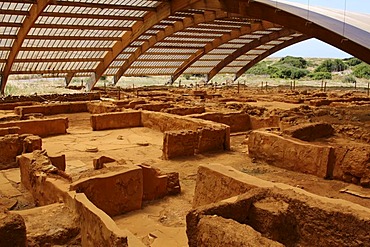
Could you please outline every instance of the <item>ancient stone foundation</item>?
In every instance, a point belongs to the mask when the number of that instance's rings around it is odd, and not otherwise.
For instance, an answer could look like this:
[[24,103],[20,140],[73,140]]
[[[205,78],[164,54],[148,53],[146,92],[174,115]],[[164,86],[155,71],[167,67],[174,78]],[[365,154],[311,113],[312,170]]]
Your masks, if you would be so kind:
[[[265,243],[270,246],[318,246],[369,246],[370,237],[367,233],[370,229],[369,209],[346,201],[318,196],[297,188],[282,184],[267,182],[237,171],[231,168],[217,165],[202,166],[198,171],[197,183],[195,192],[194,205],[195,209],[187,215],[187,234],[190,247],[201,246],[255,246],[249,243]],[[221,238],[212,233],[223,233]],[[244,240],[237,236],[245,236]]]
[[0,123],[0,128],[18,127],[19,129],[18,134],[32,134],[37,135],[41,137],[45,137],[55,135],[66,134],[68,127],[68,118],[51,118],[49,119],[38,119],[19,121],[8,122],[4,123]]
[[270,164],[286,169],[294,171],[316,175],[323,178],[326,177],[332,177],[331,169],[330,168],[332,160],[330,159],[333,154],[333,148],[329,146],[314,144],[287,137],[281,136],[275,133],[264,131],[253,131],[249,136],[248,142],[249,156],[255,158],[266,161]]
[[311,140],[325,136],[332,133],[332,127],[324,125],[322,131],[313,131],[318,127],[324,124],[309,124],[302,127],[295,127],[286,130],[284,136],[281,132],[257,131],[251,132],[248,139],[248,143],[249,157],[264,161],[272,165],[289,170],[315,175],[320,177],[341,180],[352,183],[361,185],[364,187],[370,187],[370,145],[351,143],[336,143],[335,140],[324,144],[320,143],[303,141],[286,135],[288,133],[301,139],[309,139]]
[[92,115],[91,119],[91,123],[93,130],[101,130],[121,128],[140,127],[146,127],[158,130],[164,133],[163,149],[163,159],[169,159],[182,156],[190,156],[199,153],[203,153],[213,151],[221,151],[230,149],[230,127],[226,125],[203,120],[169,114],[165,113],[145,111],[124,111],[126,112],[111,113]]
[[27,246],[26,239],[26,226],[24,220],[20,215],[12,213],[0,211],[0,246],[8,247],[12,246],[17,247],[25,247]]
[[23,106],[15,107],[14,110],[15,114],[22,116],[24,116],[28,114],[39,113],[40,113],[44,115],[52,115],[61,114],[72,113],[87,112],[87,103],[85,102],[78,102],[74,103],[69,103],[47,104],[43,105]]
[[35,150],[41,150],[42,146],[42,141],[40,137],[31,135],[7,135],[3,137],[0,137],[0,170],[6,169],[14,167],[17,167],[16,157],[23,153],[27,153],[31,152]]

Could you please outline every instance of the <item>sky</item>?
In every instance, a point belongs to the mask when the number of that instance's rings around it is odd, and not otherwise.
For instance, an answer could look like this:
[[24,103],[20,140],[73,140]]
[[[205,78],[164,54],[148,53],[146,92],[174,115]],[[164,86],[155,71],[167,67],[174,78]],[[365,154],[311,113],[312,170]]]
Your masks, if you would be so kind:
[[[342,58],[351,57],[353,56],[340,50],[332,46],[320,41],[316,39],[311,39],[291,46],[282,50],[271,55],[271,57],[284,57],[290,55],[290,56],[309,57],[332,58]],[[359,12],[366,13],[370,14],[370,0],[286,0],[288,1],[313,6],[320,6],[339,9],[344,10],[355,12]]]

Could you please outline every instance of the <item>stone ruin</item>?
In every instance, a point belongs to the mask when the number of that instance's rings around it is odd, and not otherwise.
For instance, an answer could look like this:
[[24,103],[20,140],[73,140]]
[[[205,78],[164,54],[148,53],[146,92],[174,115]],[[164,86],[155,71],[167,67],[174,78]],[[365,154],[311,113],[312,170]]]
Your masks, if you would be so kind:
[[[185,240],[179,246],[327,246],[369,246],[370,204],[366,201],[370,194],[367,190],[370,185],[370,143],[367,134],[369,128],[364,112],[370,110],[367,97],[339,96],[331,97],[321,94],[298,93],[275,96],[274,102],[289,104],[289,109],[267,109],[249,103],[270,102],[269,95],[254,92],[249,96],[238,97],[232,92],[190,92],[178,89],[171,92],[145,91],[126,98],[100,100],[96,94],[82,97],[81,101],[41,103],[34,99],[1,103],[0,108],[4,113],[0,118],[0,182],[4,185],[0,190],[0,246],[153,246],[176,245],[162,230],[167,229],[169,235],[179,228]],[[149,218],[155,216],[144,212],[164,203],[158,222],[165,227],[143,236],[123,218],[136,214]],[[91,135],[90,140],[103,139],[112,133],[118,135],[112,143],[111,153],[107,154],[103,146],[80,148],[81,160],[71,160],[69,148],[72,144],[78,147],[83,145],[83,135]],[[321,191],[319,196],[310,191],[316,190],[305,179],[341,189],[338,193],[328,197]],[[132,143],[128,138],[140,130],[149,134],[153,141]],[[285,172],[303,179],[304,187],[275,175]],[[350,118],[342,113],[348,108],[354,115]],[[167,221],[177,217],[176,223]],[[137,149],[138,155],[129,148]],[[181,206],[172,208],[172,204]],[[67,140],[74,138],[74,143]]]

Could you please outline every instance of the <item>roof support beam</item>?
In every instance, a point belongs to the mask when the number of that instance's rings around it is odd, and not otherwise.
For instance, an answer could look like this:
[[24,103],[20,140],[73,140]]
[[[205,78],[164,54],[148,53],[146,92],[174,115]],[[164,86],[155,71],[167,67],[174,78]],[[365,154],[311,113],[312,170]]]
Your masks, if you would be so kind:
[[246,27],[240,29],[236,29],[230,33],[222,35],[222,36],[217,38],[212,42],[206,45],[205,48],[192,55],[188,60],[183,63],[183,64],[173,75],[174,80],[176,80],[183,72],[204,55],[223,44],[224,44],[233,39],[235,39],[243,35],[252,33],[252,32],[264,30],[269,29],[267,28],[278,27],[274,24],[269,22],[263,21],[264,22],[259,22],[251,24],[250,27],[246,28]]
[[66,77],[65,78],[66,87],[68,87],[74,76],[74,73],[68,73]]
[[129,67],[143,54],[148,50],[156,45],[156,43],[161,41],[177,32],[184,30],[189,27],[194,26],[200,23],[216,20],[214,19],[219,18],[225,17],[225,14],[220,12],[207,11],[201,14],[193,14],[195,15],[185,17],[181,22],[173,28],[169,27],[164,30],[158,31],[154,37],[146,41],[141,45],[140,49],[138,49],[133,53],[130,56],[127,61],[120,69],[115,76],[118,78],[122,77]]
[[254,59],[247,64],[236,73],[234,81],[236,80],[242,75],[249,69],[262,60],[276,52],[289,46],[294,44],[305,40],[309,38],[308,36],[304,35],[296,37],[292,38],[294,39],[287,40],[280,44],[274,47],[259,55]]
[[[239,11],[241,15],[257,18],[259,18],[273,22],[292,29],[299,31],[299,32],[318,39],[322,41],[332,45],[348,53],[349,53],[365,62],[370,63],[370,49],[367,48],[350,40],[345,37],[330,30],[322,27],[306,19],[284,11],[282,10],[276,11],[276,8],[265,4],[253,1],[243,2],[239,0],[240,4],[240,8]],[[220,0],[223,1],[227,2],[224,0]]]
[[47,6],[49,4],[55,0],[37,0],[36,4],[33,4],[29,12],[29,16],[25,19],[21,27],[18,32],[16,40],[14,42],[11,50],[8,57],[7,62],[4,68],[2,79],[3,80],[0,89],[0,93],[4,95],[6,84],[12,68],[14,62],[26,37],[28,33],[33,26],[37,19]]
[[275,31],[269,34],[264,35],[260,38],[259,39],[255,39],[251,42],[246,44],[242,47],[241,47],[234,52],[229,55],[221,61],[215,66],[213,68],[208,74],[208,78],[211,79],[216,75],[226,66],[232,62],[239,57],[243,55],[248,51],[257,49],[259,45],[260,46],[263,45],[273,40],[275,40],[281,37],[285,37],[295,33],[295,31],[289,29],[283,28],[283,29],[279,31]]
[[136,22],[131,28],[131,31],[125,32],[122,37],[122,41],[117,41],[113,47],[112,46],[112,51],[107,52],[106,56],[105,56],[103,61],[97,67],[94,73],[89,80],[86,85],[86,90],[90,91],[98,81],[103,74],[109,66],[122,51],[127,47],[128,47],[131,42],[135,40],[141,35],[148,30],[154,25],[158,23],[162,20],[170,16],[171,12],[171,4],[174,2],[181,1],[183,0],[176,0],[169,2],[164,2],[158,7],[156,12],[150,12],[144,16],[144,20]]

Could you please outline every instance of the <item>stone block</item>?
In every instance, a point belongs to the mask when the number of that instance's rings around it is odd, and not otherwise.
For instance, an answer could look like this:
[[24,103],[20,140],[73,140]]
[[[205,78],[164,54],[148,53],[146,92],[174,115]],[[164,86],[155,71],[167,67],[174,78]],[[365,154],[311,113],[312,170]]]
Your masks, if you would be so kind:
[[4,128],[0,128],[0,136],[3,136],[11,134],[19,134],[20,128],[18,127],[8,127]]
[[54,166],[60,170],[63,171],[67,170],[66,169],[66,159],[64,153],[63,155],[57,156],[49,156],[48,154],[48,156],[50,160],[53,165]]
[[[199,207],[189,212],[187,216],[187,234],[189,241],[189,246],[193,247],[197,246],[197,237],[204,231],[200,222],[204,218],[208,219],[211,217],[221,217],[225,219],[230,219],[249,226],[263,235],[286,246],[366,246],[370,241],[370,236],[368,233],[370,226],[369,209],[347,201],[322,197],[300,190],[296,190],[288,185],[286,189],[274,188],[261,188],[253,189],[237,197],[234,197],[227,200]],[[222,239],[231,239],[234,235],[234,231],[225,231],[225,235]],[[218,227],[227,229],[227,221],[225,221]],[[243,241],[243,245],[236,246],[249,246],[247,241]],[[236,226],[235,231],[239,228]],[[217,235],[213,238],[217,239]]]
[[154,200],[162,198],[167,195],[168,191],[167,189],[168,181],[168,176],[164,174],[161,174],[159,170],[147,165],[143,164],[142,164],[138,166],[142,168],[143,178],[143,200],[146,201]]
[[19,135],[7,135],[3,137],[0,137],[0,170],[5,169],[16,167],[17,167],[16,159],[17,155],[21,155],[23,148],[23,144],[21,138],[19,138]]
[[25,137],[23,141],[23,153],[30,153],[36,150],[41,150],[42,148],[42,139],[38,136],[32,135],[28,135],[30,136]]
[[332,177],[333,155],[333,148],[329,146],[313,144],[305,142],[295,139],[281,136],[277,134],[264,131],[253,131],[250,135],[248,141],[249,156],[261,160],[265,161],[270,164],[284,169],[315,175],[323,178]]
[[10,122],[4,123],[0,123],[0,128],[15,127],[20,127],[19,134],[32,134],[37,135],[41,137],[45,137],[55,135],[66,134],[68,127],[68,118],[52,118],[48,119],[39,119],[19,121]]
[[250,129],[252,130],[256,130],[266,128],[279,128],[280,124],[280,117],[276,116],[271,116],[266,118],[262,117],[250,116]]
[[7,247],[25,247],[27,246],[26,227],[24,220],[20,215],[16,214],[12,214],[5,212],[0,212],[0,246]]
[[91,118],[91,125],[94,131],[101,130],[113,129],[128,128],[137,127],[141,127],[141,115],[140,111],[128,111],[126,112],[111,113],[92,115]]
[[116,172],[111,172],[80,180],[75,182],[70,186],[70,190],[74,190],[79,193],[84,193],[91,202],[110,216],[115,216],[134,210],[140,209],[142,204],[143,192],[143,176],[142,169],[138,167],[133,167],[124,171]]
[[298,125],[285,129],[284,129],[283,133],[295,138],[305,141],[313,141],[317,139],[322,138],[329,137],[333,135],[334,131],[333,127],[329,124],[325,123],[305,123],[307,124],[302,124]]
[[[269,239],[265,237],[260,233],[249,226],[230,219],[226,219],[218,216],[203,216],[199,221],[197,228],[197,232],[196,236],[192,235],[189,241],[193,244],[189,246],[197,247],[224,246],[231,246],[246,247],[259,246],[280,247],[285,246],[275,241]],[[191,241],[194,239],[197,241]]]
[[250,118],[248,114],[240,112],[236,113],[208,113],[192,115],[189,117],[198,118],[211,121],[224,124],[230,126],[230,132],[232,133],[237,132],[241,132],[250,130]]
[[171,159],[177,157],[192,156],[195,154],[195,150],[198,146],[198,133],[194,131],[169,131],[164,133],[163,148],[163,153],[162,157],[165,159]]

